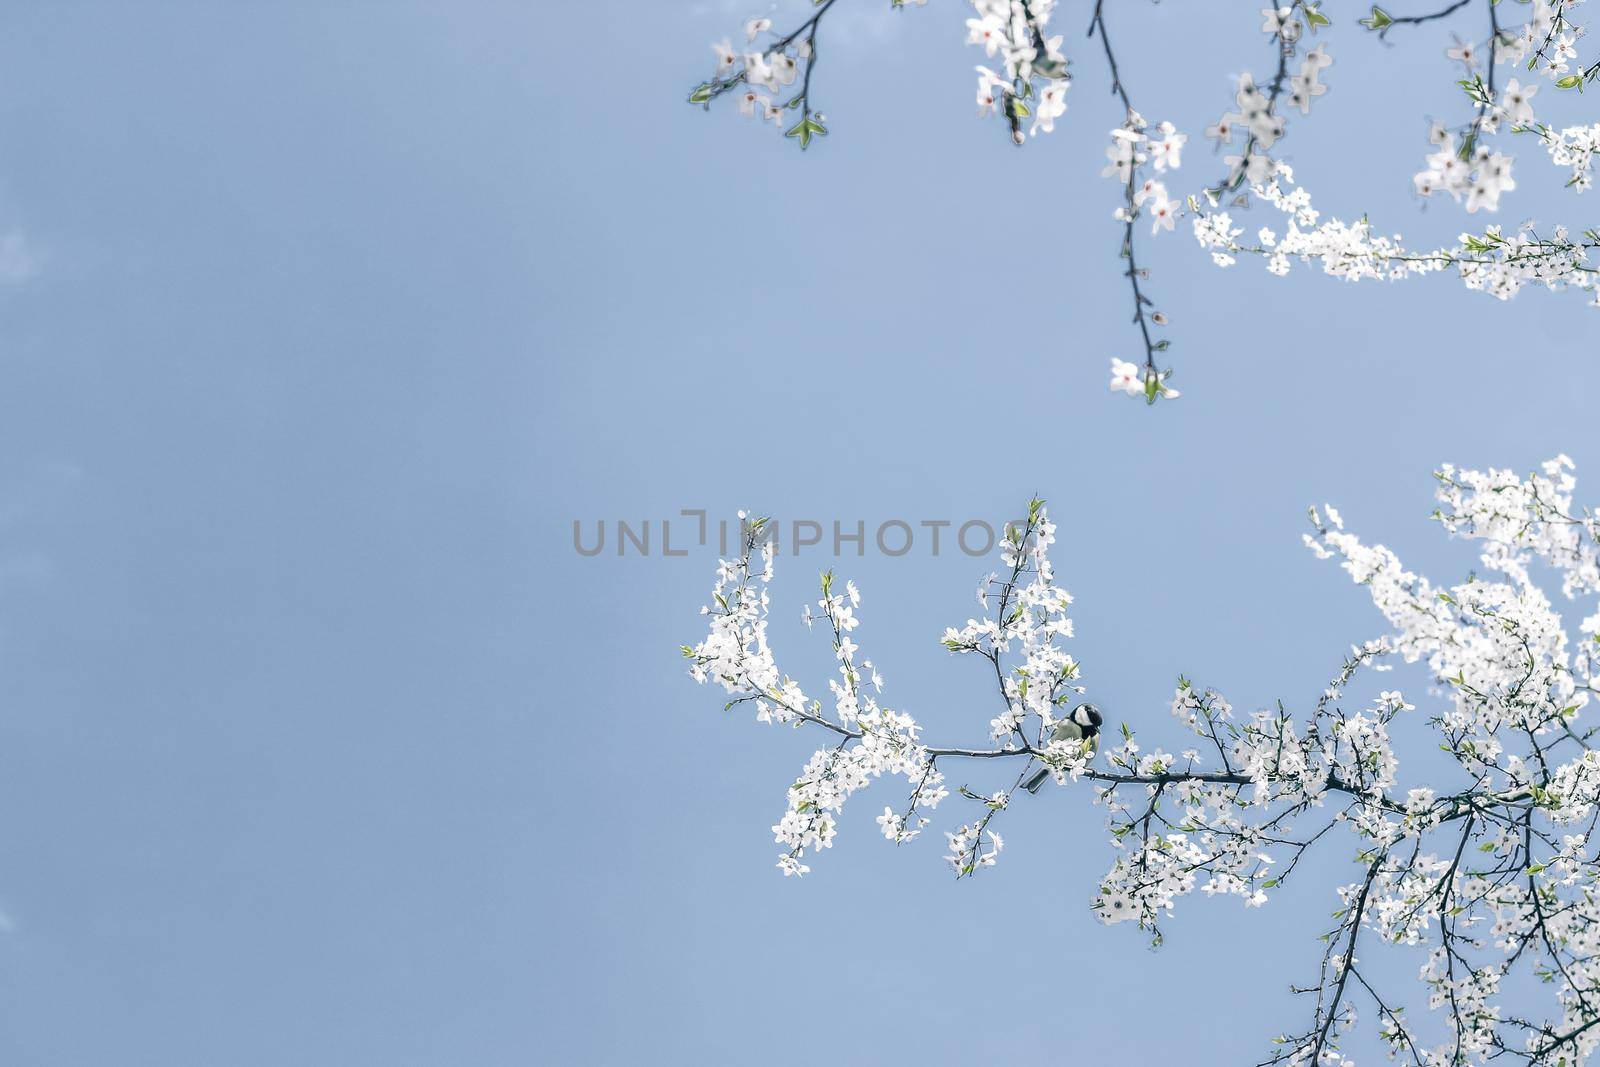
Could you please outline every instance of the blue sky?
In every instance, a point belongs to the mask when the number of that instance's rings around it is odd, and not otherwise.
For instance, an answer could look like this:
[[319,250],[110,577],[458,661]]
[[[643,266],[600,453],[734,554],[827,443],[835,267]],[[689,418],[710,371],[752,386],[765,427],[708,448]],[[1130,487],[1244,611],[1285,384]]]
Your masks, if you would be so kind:
[[[803,884],[777,875],[769,830],[810,739],[732,717],[685,677],[676,646],[697,639],[714,557],[579,557],[571,523],[753,508],[787,519],[1006,518],[1037,491],[1061,525],[1057,571],[1078,599],[1076,650],[1095,701],[1155,744],[1181,745],[1165,709],[1180,671],[1248,706],[1312,700],[1347,648],[1382,622],[1340,572],[1299,545],[1307,503],[1332,500],[1353,527],[1443,580],[1472,562],[1427,521],[1435,464],[1529,466],[1565,450],[1595,501],[1595,313],[1578,299],[1530,291],[1503,306],[1444,277],[1388,287],[1213,269],[1183,233],[1150,244],[1151,290],[1170,319],[1181,400],[1154,410],[1105,393],[1108,358],[1134,352],[1101,152],[1117,114],[1072,2],[1058,16],[1079,76],[1058,132],[1018,153],[971,115],[972,65],[954,0],[896,14],[844,5],[816,89],[833,134],[805,155],[724,108],[706,116],[682,102],[744,6],[620,4],[7,4],[0,39],[0,234],[23,233],[30,267],[0,290],[0,1061],[20,1064],[433,1064],[975,1061],[1253,1062],[1299,1015],[1285,985],[1310,978],[1343,851],[1260,913],[1194,899],[1153,954],[1133,930],[1101,928],[1086,907],[1111,852],[1084,793],[1054,789],[1006,814],[1003,865],[961,885],[944,873],[939,840],[889,849],[870,822],[889,794],[868,792]],[[1342,9],[1317,113],[1291,122],[1283,153],[1326,210],[1371,216],[1425,244],[1454,238],[1467,216],[1409,195],[1430,116],[1462,113],[1441,33],[1363,39]],[[919,552],[841,562],[865,593],[859,642],[887,676],[886,698],[953,739],[981,741],[993,710],[974,664],[946,657],[937,634],[967,617],[985,561]],[[1230,102],[1231,75],[1269,60],[1255,10],[1133,3],[1108,12],[1137,106],[1196,135]],[[829,650],[798,623],[827,552],[779,560],[774,635],[787,670],[821,692]],[[1595,221],[1526,142],[1500,220]],[[1220,167],[1195,135],[1182,174],[1198,186]]]

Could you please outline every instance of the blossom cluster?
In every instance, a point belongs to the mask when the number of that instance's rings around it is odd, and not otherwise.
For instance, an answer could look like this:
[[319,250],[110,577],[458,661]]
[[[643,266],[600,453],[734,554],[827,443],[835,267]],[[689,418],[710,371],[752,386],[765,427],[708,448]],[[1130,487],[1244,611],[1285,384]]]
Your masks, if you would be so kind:
[[[1450,702],[1430,719],[1467,786],[1451,796],[1415,789],[1367,835],[1381,852],[1359,893],[1376,932],[1388,943],[1434,944],[1422,973],[1434,1006],[1455,1018],[1451,1046],[1429,1049],[1429,1062],[1479,1062],[1510,1050],[1536,1063],[1581,1062],[1595,1049],[1600,1011],[1589,992],[1600,979],[1595,930],[1600,904],[1590,886],[1600,869],[1590,837],[1600,788],[1600,755],[1577,725],[1600,680],[1595,635],[1600,619],[1592,599],[1574,640],[1530,570],[1536,559],[1552,568],[1566,599],[1600,596],[1600,519],[1573,507],[1572,462],[1562,455],[1523,478],[1509,471],[1440,469],[1436,517],[1449,533],[1482,542],[1481,563],[1500,580],[1477,578],[1443,589],[1405,568],[1390,550],[1347,534],[1337,511],[1312,512],[1317,535],[1307,540],[1319,555],[1339,557],[1352,578],[1366,588],[1393,628],[1393,647],[1405,660],[1424,661]],[[1502,979],[1525,953],[1537,956],[1536,972],[1555,985],[1560,1017],[1539,1022],[1510,1015],[1493,1002]],[[1436,853],[1421,847],[1431,834],[1443,832],[1447,846]],[[1402,1026],[1389,1032],[1409,1045],[1413,1038]],[[1407,854],[1398,847],[1414,838],[1418,844]]]
[[[1559,456],[1532,474],[1440,468],[1434,516],[1447,533],[1478,544],[1482,571],[1445,587],[1407,569],[1393,551],[1350,534],[1335,507],[1312,508],[1306,542],[1318,557],[1336,559],[1388,622],[1384,637],[1355,646],[1310,708],[1297,715],[1282,704],[1242,714],[1221,694],[1181,678],[1169,709],[1185,743],[1146,749],[1128,721],[1097,742],[1054,736],[1082,689],[1079,664],[1064,646],[1074,635],[1070,596],[1057,583],[1048,553],[1056,530],[1040,500],[1002,539],[1000,569],[978,585],[979,615],[944,631],[942,645],[952,653],[976,657],[998,682],[987,749],[929,745],[913,717],[878,704],[882,679],[856,646],[860,590],[824,574],[817,615],[831,634],[836,670],[827,707],[778,671],[766,633],[773,554],[759,519],[750,521],[741,556],[719,563],[705,638],[684,651],[695,679],[718,683],[760,721],[788,723],[830,735],[803,765],[775,831],[784,874],[806,874],[803,857],[832,845],[848,798],[886,777],[902,778],[909,792],[875,818],[883,837],[898,844],[916,839],[947,791],[940,763],[957,758],[1007,776],[988,793],[959,789],[978,810],[945,835],[948,863],[959,878],[996,867],[1004,844],[994,822],[1029,795],[1015,788],[1042,769],[1060,784],[1084,783],[1105,813],[1114,857],[1087,905],[1103,922],[1137,924],[1160,943],[1163,924],[1187,896],[1234,898],[1247,909],[1268,908],[1308,851],[1335,832],[1353,839],[1359,877],[1335,888],[1338,906],[1324,943],[1310,1026],[1279,1038],[1272,1064],[1341,1064],[1361,1018],[1356,1001],[1371,1002],[1375,1040],[1418,1064],[1480,1063],[1510,1052],[1533,1063],[1582,1063],[1600,1044],[1600,855],[1600,730],[1583,719],[1600,687],[1600,516],[1575,506],[1572,461]],[[1361,958],[1381,944],[1424,953],[1418,974],[1434,1012],[1431,1019],[1409,1018]],[[1426,712],[1393,688],[1355,702],[1349,688],[1393,659],[1425,665],[1435,687]],[[1407,783],[1399,738],[1426,728],[1455,778]],[[1551,1000],[1543,1016],[1504,1004],[1500,989],[1519,966],[1550,984]],[[1577,627],[1569,630],[1543,582],[1548,573],[1562,599],[1582,603]]]
[[824,576],[818,608],[832,631],[838,678],[828,680],[834,706],[831,717],[791,679],[780,676],[767,635],[775,543],[767,534],[766,520],[740,513],[745,538],[740,557],[720,562],[709,603],[701,612],[710,618],[709,634],[697,645],[683,648],[696,681],[717,681],[732,697],[726,707],[751,704],[760,723],[822,724],[844,738],[840,744],[816,751],[788,792],[785,814],[773,828],[775,841],[783,846],[778,865],[786,875],[802,875],[810,870],[800,859],[807,848],[817,852],[830,846],[837,832],[837,817],[849,797],[883,774],[900,774],[913,783],[912,810],[882,828],[896,841],[913,839],[927,820],[916,815],[916,808],[934,808],[947,796],[942,777],[919,740],[916,720],[877,703],[884,682],[869,660],[857,660],[858,648],[851,636],[858,624],[859,591],[852,582],[836,593],[831,573]]
[[[1291,114],[1307,115],[1328,90],[1325,75],[1334,62],[1324,42],[1309,48],[1307,38],[1333,23],[1316,0],[1261,7],[1259,29],[1271,41],[1276,65],[1259,76],[1246,72],[1236,80],[1231,106],[1204,132],[1222,151],[1225,170],[1213,184],[1189,195],[1167,188],[1188,139],[1169,122],[1148,129],[1122,77],[1102,3],[1093,5],[1088,33],[1103,49],[1112,90],[1125,106],[1127,119],[1112,132],[1105,174],[1118,180],[1124,195],[1113,216],[1124,227],[1118,255],[1132,294],[1133,315],[1144,349],[1142,359],[1114,359],[1111,390],[1153,402],[1178,396],[1156,359],[1172,342],[1153,328],[1166,325],[1147,291],[1149,272],[1137,256],[1135,222],[1148,219],[1152,233],[1174,229],[1178,218],[1193,214],[1196,235],[1218,264],[1228,266],[1242,253],[1261,254],[1274,274],[1287,274],[1294,260],[1320,260],[1326,272],[1347,279],[1396,279],[1453,268],[1467,286],[1507,300],[1531,282],[1552,289],[1595,290],[1596,269],[1587,259],[1600,240],[1593,231],[1557,226],[1536,234],[1528,223],[1514,232],[1495,227],[1462,237],[1455,246],[1419,251],[1374,231],[1366,219],[1320,221],[1301,192],[1284,188],[1289,170],[1276,155]],[[1538,120],[1534,104],[1600,79],[1600,61],[1584,66],[1579,56],[1585,28],[1574,19],[1582,0],[1529,0],[1513,7],[1494,0],[1454,0],[1429,13],[1393,15],[1376,5],[1358,23],[1379,35],[1447,20],[1480,26],[1443,50],[1472,109],[1465,123],[1431,123],[1428,151],[1410,186],[1422,199],[1449,197],[1470,214],[1497,211],[1516,186],[1513,158],[1494,141],[1504,131],[1535,134],[1555,164],[1570,171],[1569,186],[1581,193],[1592,183],[1593,157],[1600,148],[1600,124],[1557,127]],[[1016,144],[1053,129],[1066,110],[1071,79],[1062,35],[1049,32],[1059,0],[971,0],[965,39],[985,53],[977,72],[977,112],[1002,118]],[[713,44],[714,76],[691,92],[690,102],[707,106],[722,95],[736,94],[742,114],[773,122],[803,147],[828,132],[810,97],[819,27],[837,0],[817,0],[797,28],[780,35],[766,16],[747,21],[738,44],[726,39]],[[1257,243],[1240,243],[1228,211],[1261,196],[1293,218],[1285,234],[1261,226]]]
[[[1269,152],[1286,133],[1286,118],[1277,111],[1278,101],[1283,92],[1286,67],[1281,67],[1278,75],[1271,80],[1264,91],[1249,73],[1240,76],[1234,97],[1235,109],[1224,113],[1205,133],[1220,146],[1233,144],[1236,136],[1244,135],[1243,146],[1238,153],[1223,157],[1229,172],[1220,189],[1234,189],[1243,184],[1261,182],[1270,172],[1273,163]],[[1286,103],[1308,116],[1313,101],[1327,92],[1320,75],[1334,63],[1325,45],[1320,44],[1303,55],[1297,73],[1289,77]],[[1265,16],[1264,31],[1279,37],[1286,55],[1293,50],[1302,33],[1299,21],[1292,17],[1293,8],[1267,8],[1261,13]]]
[[[1488,36],[1456,40],[1444,53],[1465,75],[1459,82],[1473,106],[1472,121],[1457,131],[1435,122],[1430,128],[1430,142],[1434,148],[1412,180],[1416,192],[1425,198],[1444,191],[1471,212],[1498,209],[1500,194],[1514,190],[1511,157],[1484,144],[1504,126],[1516,132],[1535,128],[1561,166],[1575,162],[1572,151],[1561,149],[1562,137],[1536,122],[1533,101],[1540,87],[1512,77],[1497,89],[1497,67],[1521,68],[1538,73],[1562,89],[1580,88],[1600,71],[1600,65],[1574,74],[1573,67],[1583,27],[1572,22],[1572,14],[1582,0],[1532,0],[1528,20],[1514,32],[1501,26],[1496,4],[1488,4]],[[1366,24],[1382,33],[1399,24],[1432,21],[1416,17],[1396,19],[1374,7],[1375,20]],[[1587,166],[1575,167],[1574,182],[1581,191]],[[1574,127],[1564,132],[1581,138],[1586,128]],[[1464,5],[1456,4],[1436,17],[1452,14]]]
[[1572,126],[1557,130],[1537,123],[1533,128],[1546,148],[1553,164],[1571,169],[1567,186],[1580,194],[1593,185],[1593,159],[1600,150],[1600,123],[1583,126]]
[[1101,176],[1113,177],[1129,189],[1128,204],[1118,208],[1113,216],[1119,221],[1128,221],[1147,211],[1152,220],[1152,235],[1163,229],[1173,231],[1179,204],[1170,197],[1165,183],[1155,177],[1139,178],[1141,168],[1147,163],[1158,173],[1180,168],[1182,148],[1188,139],[1170,122],[1161,122],[1153,135],[1148,133],[1146,121],[1136,112],[1130,112],[1127,122],[1111,131],[1111,143],[1106,152],[1109,161]]
[[[709,107],[712,101],[731,92],[737,96],[739,114],[777,125],[787,137],[794,138],[802,148],[808,147],[813,137],[826,135],[825,117],[810,107],[810,65],[814,62],[817,48],[816,31],[822,17],[836,0],[825,0],[816,13],[796,30],[775,38],[770,17],[754,17],[745,23],[739,48],[727,37],[710,45],[714,58],[714,75],[691,91],[689,102]],[[790,125],[790,113],[799,111],[799,118]],[[800,88],[784,99],[783,94],[795,88],[797,80]]]
[[1584,0],[1532,0],[1529,20],[1517,33],[1500,42],[1507,55],[1508,62],[1536,71],[1562,89],[1576,89],[1596,77],[1596,63],[1584,68],[1579,61],[1577,42],[1584,34],[1585,27],[1572,21],[1572,13],[1583,5]]
[[1322,218],[1306,189],[1294,185],[1292,169],[1277,163],[1269,179],[1252,188],[1258,198],[1281,211],[1289,220],[1283,232],[1262,226],[1253,242],[1240,242],[1243,232],[1229,212],[1201,212],[1192,221],[1193,234],[1220,267],[1232,266],[1241,254],[1261,255],[1271,273],[1281,276],[1289,272],[1293,262],[1320,262],[1323,272],[1345,280],[1398,280],[1453,268],[1468,289],[1483,291],[1505,301],[1528,285],[1596,292],[1600,269],[1590,264],[1589,257],[1600,245],[1600,235],[1592,230],[1576,237],[1559,225],[1547,236],[1540,236],[1529,224],[1511,235],[1492,225],[1481,234],[1461,234],[1456,245],[1425,250],[1408,249],[1399,235],[1379,235],[1366,217],[1354,222]]
[[[994,663],[1004,707],[990,725],[999,747],[988,751],[927,748],[914,718],[878,703],[884,680],[855,642],[861,592],[851,581],[838,591],[831,573],[824,574],[815,616],[808,607],[805,618],[825,621],[831,636],[838,677],[830,679],[831,708],[807,696],[798,683],[779,672],[767,635],[774,547],[764,519],[740,515],[745,530],[741,555],[719,563],[710,603],[701,611],[709,620],[709,632],[698,644],[682,648],[696,681],[719,683],[730,696],[727,707],[750,705],[758,722],[821,727],[839,740],[815,752],[788,791],[786,811],[772,832],[782,848],[778,865],[787,875],[808,873],[801,856],[830,847],[837,833],[839,815],[849,797],[884,775],[903,776],[912,786],[904,812],[889,807],[877,821],[881,832],[896,843],[913,840],[927,823],[926,814],[949,795],[938,759],[1018,755],[1038,760],[1063,780],[1083,770],[1090,756],[1083,745],[1051,740],[1048,734],[1064,716],[1060,707],[1081,691],[1078,664],[1061,644],[1072,636],[1071,595],[1056,585],[1047,552],[1056,532],[1042,501],[1033,501],[1024,523],[1008,525],[999,549],[1006,576],[991,575],[977,591],[984,616],[946,630],[942,644],[952,653],[977,655]],[[1007,805],[1004,793],[980,798],[987,815],[956,834],[967,858],[958,868],[963,875],[992,864],[999,843],[986,824]],[[1015,661],[1008,673],[999,669],[1004,660]]]
[[1154,371],[1112,356],[1109,390],[1133,397],[1143,397],[1149,400],[1159,396],[1165,399],[1177,398],[1181,393],[1166,383],[1171,371]]
[[1029,742],[1023,726],[1034,721],[1041,742],[1061,718],[1060,706],[1081,689],[1076,683],[1081,667],[1059,642],[1074,636],[1074,624],[1068,613],[1073,597],[1056,584],[1048,552],[1055,539],[1055,527],[1041,501],[1033,501],[1025,524],[1009,526],[999,548],[1006,576],[992,575],[978,588],[978,601],[985,610],[982,618],[969,618],[964,626],[947,628],[940,641],[948,651],[958,654],[976,654],[997,663],[1012,654],[1020,661],[999,683],[1004,708],[990,723],[990,736],[997,741]]
[[[1106,151],[1108,162],[1101,175],[1115,178],[1123,190],[1123,202],[1112,215],[1123,227],[1122,255],[1126,262],[1134,303],[1134,317],[1146,345],[1143,367],[1113,356],[1110,390],[1145,399],[1148,404],[1181,395],[1166,382],[1172,372],[1155,366],[1155,353],[1169,348],[1169,340],[1153,341],[1149,327],[1166,325],[1166,315],[1150,309],[1153,302],[1144,294],[1141,283],[1144,276],[1135,258],[1135,224],[1147,212],[1152,220],[1151,235],[1174,228],[1180,205],[1171,198],[1159,175],[1180,169],[1186,136],[1165,120],[1150,133],[1147,122],[1130,104],[1123,124],[1111,131],[1111,142]],[[1103,39],[1107,31],[1101,25],[1100,32]]]
[[1415,191],[1425,198],[1443,190],[1458,201],[1464,200],[1467,213],[1498,210],[1500,195],[1515,189],[1511,157],[1480,144],[1467,143],[1459,146],[1453,133],[1440,124],[1434,123],[1429,137],[1437,150],[1426,157],[1425,168],[1413,177]]
[[[1057,0],[971,0],[975,16],[967,19],[968,43],[983,48],[987,58],[999,60],[999,71],[987,65],[978,65],[977,102],[979,116],[998,114],[1007,120],[1014,142],[1020,145],[1030,136],[1053,131],[1055,121],[1066,111],[1066,96],[1070,83],[1066,58],[1061,50],[1063,35],[1044,36]],[[1028,130],[1023,130],[1023,120],[1032,117]]]

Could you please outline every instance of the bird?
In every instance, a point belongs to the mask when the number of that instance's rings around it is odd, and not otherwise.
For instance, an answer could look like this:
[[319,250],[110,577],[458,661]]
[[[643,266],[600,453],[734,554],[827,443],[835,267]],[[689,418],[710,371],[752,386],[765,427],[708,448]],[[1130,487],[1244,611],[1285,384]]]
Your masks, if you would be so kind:
[[[1098,734],[1103,722],[1103,718],[1098,708],[1091,703],[1083,703],[1074,708],[1072,712],[1055,726],[1051,734],[1051,741],[1065,741],[1089,739],[1091,754]],[[1051,773],[1050,768],[1042,768],[1023,785],[1031,794],[1036,794]]]

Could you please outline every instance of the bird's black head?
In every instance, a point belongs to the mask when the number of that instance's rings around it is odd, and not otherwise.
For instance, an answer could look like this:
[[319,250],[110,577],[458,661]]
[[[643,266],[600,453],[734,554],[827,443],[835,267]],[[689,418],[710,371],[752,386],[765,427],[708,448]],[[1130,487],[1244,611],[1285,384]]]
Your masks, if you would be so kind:
[[1072,721],[1080,727],[1086,737],[1095,735],[1103,724],[1103,718],[1097,707],[1090,703],[1084,703],[1075,708],[1071,715]]

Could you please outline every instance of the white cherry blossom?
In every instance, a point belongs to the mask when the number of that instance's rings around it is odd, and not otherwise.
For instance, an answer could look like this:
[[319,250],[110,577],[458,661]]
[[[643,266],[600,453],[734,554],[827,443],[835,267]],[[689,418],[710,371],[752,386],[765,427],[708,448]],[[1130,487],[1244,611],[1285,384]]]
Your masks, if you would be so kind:
[[[1444,532],[1479,547],[1479,571],[1449,585],[1412,572],[1391,550],[1350,533],[1335,507],[1312,508],[1305,542],[1319,560],[1335,560],[1386,623],[1384,635],[1351,647],[1330,681],[1295,701],[1238,709],[1222,695],[1180,676],[1163,726],[1136,708],[1120,709],[1093,740],[1057,740],[1053,730],[1085,693],[1080,665],[1064,645],[1074,637],[1070,605],[1049,557],[1056,530],[1041,500],[1001,538],[1000,568],[978,586],[979,616],[945,630],[941,643],[954,656],[975,658],[997,706],[986,746],[941,745],[924,738],[919,721],[860,688],[858,589],[824,574],[818,603],[838,664],[829,702],[809,698],[778,666],[766,629],[775,550],[764,519],[744,517],[742,553],[718,564],[703,640],[683,651],[694,679],[714,684],[758,722],[802,728],[823,742],[801,765],[774,830],[780,872],[797,878],[855,822],[846,810],[853,795],[872,788],[893,798],[875,815],[876,835],[898,845],[914,843],[953,796],[964,806],[943,831],[948,869],[962,879],[996,867],[1006,846],[997,823],[1019,804],[1053,804],[1065,819],[1103,813],[1110,864],[1073,887],[1083,919],[1139,927],[1158,946],[1179,908],[1271,910],[1281,888],[1327,871],[1300,864],[1315,849],[1349,865],[1354,877],[1324,888],[1332,913],[1307,990],[1307,1025],[1279,1036],[1268,1064],[1348,1064],[1346,1046],[1360,1032],[1410,1063],[1483,1064],[1507,1054],[1540,1065],[1584,1063],[1600,1042],[1600,838],[1600,728],[1587,721],[1600,688],[1600,517],[1576,505],[1572,460],[1560,455],[1530,474],[1439,468],[1434,515]],[[1433,689],[1416,700],[1366,679],[1397,661],[1424,665]],[[1402,1012],[1411,996],[1380,956],[1408,959],[1430,1011]],[[1041,767],[1060,789],[1032,794],[1016,788]],[[1204,225],[1226,241],[1237,231],[1215,214]],[[1144,733],[1177,735],[1176,745],[1140,744]],[[1113,361],[1114,373],[1137,384],[1139,367]],[[956,794],[946,784],[950,764],[962,769]]]
[[[1247,209],[1260,190],[1278,184],[1283,142],[1328,97],[1335,59],[1318,33],[1335,22],[1319,0],[1301,0],[1258,8],[1267,45],[1256,68],[1234,75],[1230,101],[1203,133],[1223,149],[1209,176],[1180,184],[1177,176],[1188,137],[1167,120],[1152,127],[1139,113],[1102,2],[1089,8],[1088,41],[1052,31],[1062,9],[1056,0],[968,0],[962,19],[966,41],[983,52],[973,99],[978,116],[999,118],[1005,137],[1016,145],[1069,126],[1067,99],[1082,62],[1102,53],[1105,78],[1126,116],[1105,147],[1104,175],[1116,179],[1122,194],[1108,212],[1119,227],[1108,258],[1129,286],[1147,401],[1177,396],[1165,381],[1172,369],[1158,364],[1175,339],[1159,332],[1148,259],[1139,244],[1192,216],[1208,256],[1220,267],[1232,266],[1242,252],[1262,253],[1268,272],[1283,277],[1314,257],[1340,277],[1399,279],[1452,266],[1468,285],[1506,299],[1533,281],[1549,289],[1577,288],[1592,293],[1594,229],[1581,226],[1519,227],[1514,237],[1499,227],[1464,236],[1455,247],[1413,252],[1393,237],[1376,237],[1368,222],[1298,221],[1284,240],[1249,247],[1211,238],[1200,217],[1225,207]],[[1353,20],[1380,39],[1439,28],[1444,37],[1431,54],[1444,82],[1466,98],[1431,125],[1421,167],[1411,174],[1410,186],[1421,201],[1446,202],[1469,217],[1498,212],[1519,189],[1513,147],[1517,134],[1536,141],[1579,194],[1591,185],[1600,124],[1562,126],[1540,120],[1540,113],[1600,82],[1600,61],[1583,55],[1587,44],[1581,0],[1532,0],[1516,5],[1482,0],[1445,2],[1434,11],[1391,13],[1379,5]],[[797,8],[787,31],[765,16],[745,21],[742,55],[726,37],[712,45],[711,77],[691,91],[689,102],[708,108],[723,95],[734,95],[739,113],[768,121],[803,150],[830,133],[812,101],[819,83],[812,77],[824,26],[839,0],[819,0]],[[1387,54],[1369,49],[1358,57],[1365,78]],[[1116,33],[1148,32],[1153,12]]]

